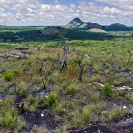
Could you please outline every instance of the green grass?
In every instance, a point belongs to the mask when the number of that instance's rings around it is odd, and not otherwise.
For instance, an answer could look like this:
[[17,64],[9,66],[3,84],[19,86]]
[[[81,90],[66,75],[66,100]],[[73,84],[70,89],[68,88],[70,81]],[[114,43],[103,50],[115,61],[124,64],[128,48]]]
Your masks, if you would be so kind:
[[[83,127],[93,121],[94,123],[98,121],[102,122],[104,124],[109,123],[107,124],[113,123],[115,119],[119,119],[124,120],[124,113],[131,113],[128,107],[133,101],[132,95],[130,96],[125,94],[125,90],[121,91],[117,90],[117,86],[123,86],[123,84],[133,86],[132,78],[124,78],[120,73],[122,72],[121,68],[125,67],[128,71],[129,70],[133,72],[133,68],[131,65],[127,65],[129,55],[133,48],[133,38],[128,39],[118,38],[117,39],[107,40],[69,40],[65,42],[71,51],[71,53],[67,55],[66,62],[68,67],[61,72],[60,69],[60,63],[62,59],[64,59],[63,53],[61,47],[59,47],[60,41],[39,42],[35,41],[15,43],[12,42],[0,43],[0,94],[1,92],[2,96],[4,92],[8,94],[9,98],[8,97],[4,99],[0,100],[0,126],[4,126],[5,130],[11,130],[14,132],[20,132],[26,125],[25,121],[20,122],[18,115],[19,111],[15,108],[15,95],[10,100],[10,96],[14,95],[14,83],[16,86],[17,94],[20,95],[25,94],[27,97],[24,99],[20,101],[24,103],[24,108],[25,112],[33,114],[38,112],[41,113],[42,109],[48,108],[55,115],[59,121],[63,120],[64,122],[62,127],[60,127],[62,132],[70,129]],[[32,54],[26,54],[27,58],[19,60],[10,58],[9,60],[5,61],[1,57],[4,56],[7,52],[17,54],[21,54],[21,52],[13,49],[16,47],[29,47],[28,52]],[[81,82],[78,81],[79,75],[79,67],[77,64],[77,56],[81,61],[86,64],[84,68],[83,75],[83,81]],[[31,92],[35,94],[43,90],[44,91],[47,91],[47,85],[52,84],[50,90],[46,97],[44,96],[32,96]],[[40,73],[37,71],[43,60],[46,64],[46,67],[42,69]],[[48,76],[48,81],[46,82],[46,86],[45,90],[43,85],[42,80],[45,76]],[[122,108],[121,102],[123,105],[127,105],[127,110],[119,109]],[[41,46],[39,51],[35,46],[36,45]],[[42,127],[37,127],[38,131],[42,131]],[[119,107],[114,109],[114,104]],[[131,57],[131,62],[133,62],[133,57]],[[112,66],[116,66],[113,69]],[[10,108],[9,110],[8,105]]]
[[53,106],[56,102],[58,98],[57,92],[52,92],[46,97],[45,102],[45,104],[49,107]]
[[91,111],[90,107],[87,106],[83,108],[83,111],[82,116],[85,124],[92,122],[91,121]]
[[107,84],[106,83],[102,89],[102,95],[106,97],[112,97],[113,93],[113,89],[111,85]]
[[80,90],[80,88],[79,87],[75,85],[70,85],[72,86],[68,86],[70,87],[66,89],[68,90],[66,90],[68,95],[72,95],[76,92]]
[[18,113],[16,109],[11,107],[12,106],[5,108],[2,110],[2,114],[0,123],[3,125],[8,126],[14,126],[14,125],[17,120]]

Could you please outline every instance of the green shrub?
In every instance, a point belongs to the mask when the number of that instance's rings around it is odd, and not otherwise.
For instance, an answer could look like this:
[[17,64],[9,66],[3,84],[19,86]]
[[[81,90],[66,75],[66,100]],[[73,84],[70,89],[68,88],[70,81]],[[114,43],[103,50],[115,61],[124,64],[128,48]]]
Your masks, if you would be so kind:
[[52,107],[52,111],[56,114],[61,115],[62,113],[62,116],[64,111],[65,113],[64,104],[62,103],[58,103],[56,104]]
[[82,124],[82,120],[80,116],[81,116],[79,111],[77,110],[73,111],[75,112],[71,112],[71,117],[72,119],[71,124],[71,128],[77,128],[78,126],[78,128],[82,126],[83,122]]
[[19,73],[19,70],[14,70],[10,72],[6,72],[4,76],[4,79],[7,81],[11,81],[15,75],[16,76],[19,75],[20,71]]
[[48,96],[47,98],[46,96],[45,103],[46,105],[50,107],[56,103],[58,97],[56,92],[51,92]]
[[106,109],[106,105],[103,105],[105,104],[98,102],[100,103],[90,105],[91,110],[92,112],[98,114],[96,115],[100,115],[102,111]]
[[88,106],[83,108],[83,114],[82,112],[83,119],[85,123],[86,125],[86,123],[90,123],[91,119],[91,111],[89,107]]
[[8,107],[2,110],[3,121],[3,125],[8,126],[14,126],[15,123],[17,119],[18,113],[16,109],[11,107],[10,108]]
[[13,78],[14,74],[11,72],[6,72],[4,76],[4,79],[7,81],[11,81]]
[[99,98],[99,95],[101,95],[97,92],[95,92],[95,93],[91,95],[91,101],[95,103],[98,102]]
[[113,93],[113,91],[111,85],[107,84],[106,83],[102,89],[102,95],[106,97],[111,97]]
[[127,112],[124,110],[117,109],[113,109],[113,110],[109,112],[108,116],[110,121],[114,120],[115,119],[119,118],[124,114]]
[[18,118],[16,123],[16,127],[14,131],[14,133],[18,133],[23,129],[26,127],[26,121],[24,121],[19,118]]
[[20,74],[20,71],[18,70],[13,70],[12,72],[14,76],[16,76]]
[[80,88],[74,85],[72,85],[68,88],[67,89],[67,94],[72,95],[77,91],[81,89]]
[[24,109],[25,111],[33,113],[36,112],[37,108],[38,110],[38,104],[41,100],[41,98],[37,97],[29,96],[25,99],[24,100],[25,104],[24,105]]

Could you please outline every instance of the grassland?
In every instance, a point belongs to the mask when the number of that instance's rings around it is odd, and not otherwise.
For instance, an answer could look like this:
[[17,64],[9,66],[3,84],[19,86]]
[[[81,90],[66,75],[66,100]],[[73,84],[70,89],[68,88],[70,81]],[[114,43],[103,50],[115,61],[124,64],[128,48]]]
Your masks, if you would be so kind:
[[[75,129],[83,128],[89,124],[101,124],[105,125],[109,128],[127,118],[131,118],[133,114],[132,110],[133,106],[133,96],[132,92],[133,86],[133,52],[133,37],[125,37],[123,38],[118,38],[110,40],[70,40],[66,41],[67,49],[69,50],[68,54],[64,56],[60,41],[34,42],[33,41],[27,42],[1,42],[0,45],[0,131],[5,132],[12,132],[16,133],[25,132],[35,132],[39,133],[44,132],[63,132]],[[81,66],[83,66],[82,81],[80,79],[79,81],[80,71],[79,61]],[[66,68],[60,69],[63,58],[66,62]],[[20,56],[18,58],[10,57],[6,59],[8,54]],[[26,50],[17,50],[14,48],[25,48],[29,48]]]

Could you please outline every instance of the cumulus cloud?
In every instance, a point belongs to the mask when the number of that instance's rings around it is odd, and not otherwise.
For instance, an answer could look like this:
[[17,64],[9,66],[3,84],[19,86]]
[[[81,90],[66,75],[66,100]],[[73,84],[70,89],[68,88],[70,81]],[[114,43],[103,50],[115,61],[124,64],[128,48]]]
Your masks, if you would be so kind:
[[[75,3],[70,3],[70,5],[62,5],[57,1],[59,0],[54,0],[53,4],[46,4],[45,5],[44,0],[0,0],[0,24],[7,25],[63,25],[67,24],[70,20],[76,17],[80,17],[83,21],[88,22],[96,22],[102,24],[109,24],[117,22],[129,25],[132,25],[133,19],[133,1],[131,0],[93,0],[93,2],[88,2],[82,1],[77,5],[73,4]],[[107,3],[105,4],[98,4],[100,3]]]

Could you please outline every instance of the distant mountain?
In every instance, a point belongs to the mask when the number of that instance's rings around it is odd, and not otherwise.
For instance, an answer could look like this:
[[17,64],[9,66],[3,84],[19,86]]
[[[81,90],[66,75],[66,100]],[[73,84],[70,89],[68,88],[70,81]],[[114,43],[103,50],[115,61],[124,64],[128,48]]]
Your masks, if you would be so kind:
[[84,30],[88,30],[94,28],[103,30],[112,31],[122,31],[129,30],[129,29],[126,25],[117,23],[112,24],[108,26],[103,26],[97,23],[85,22],[81,21],[79,18],[75,18],[69,22],[65,27],[68,28],[76,28]]
[[42,30],[42,34],[47,35],[53,35],[60,34],[64,35],[66,32],[66,30],[65,29],[58,26],[52,26],[45,28]]
[[68,28],[76,28],[83,24],[85,22],[82,22],[79,18],[75,18],[69,22],[66,26]]
[[126,26],[126,25],[118,23],[115,23],[108,26],[105,26],[105,30],[110,31],[125,31],[130,29]]
[[101,29],[102,29],[102,26],[100,24],[96,23],[86,22],[88,23],[84,23],[78,27],[78,28],[86,30],[94,28]]
[[77,28],[85,30],[88,30],[92,28],[102,29],[102,26],[100,24],[96,23],[86,22],[86,23],[82,21],[78,18],[75,18],[69,22],[65,27],[68,28]]

